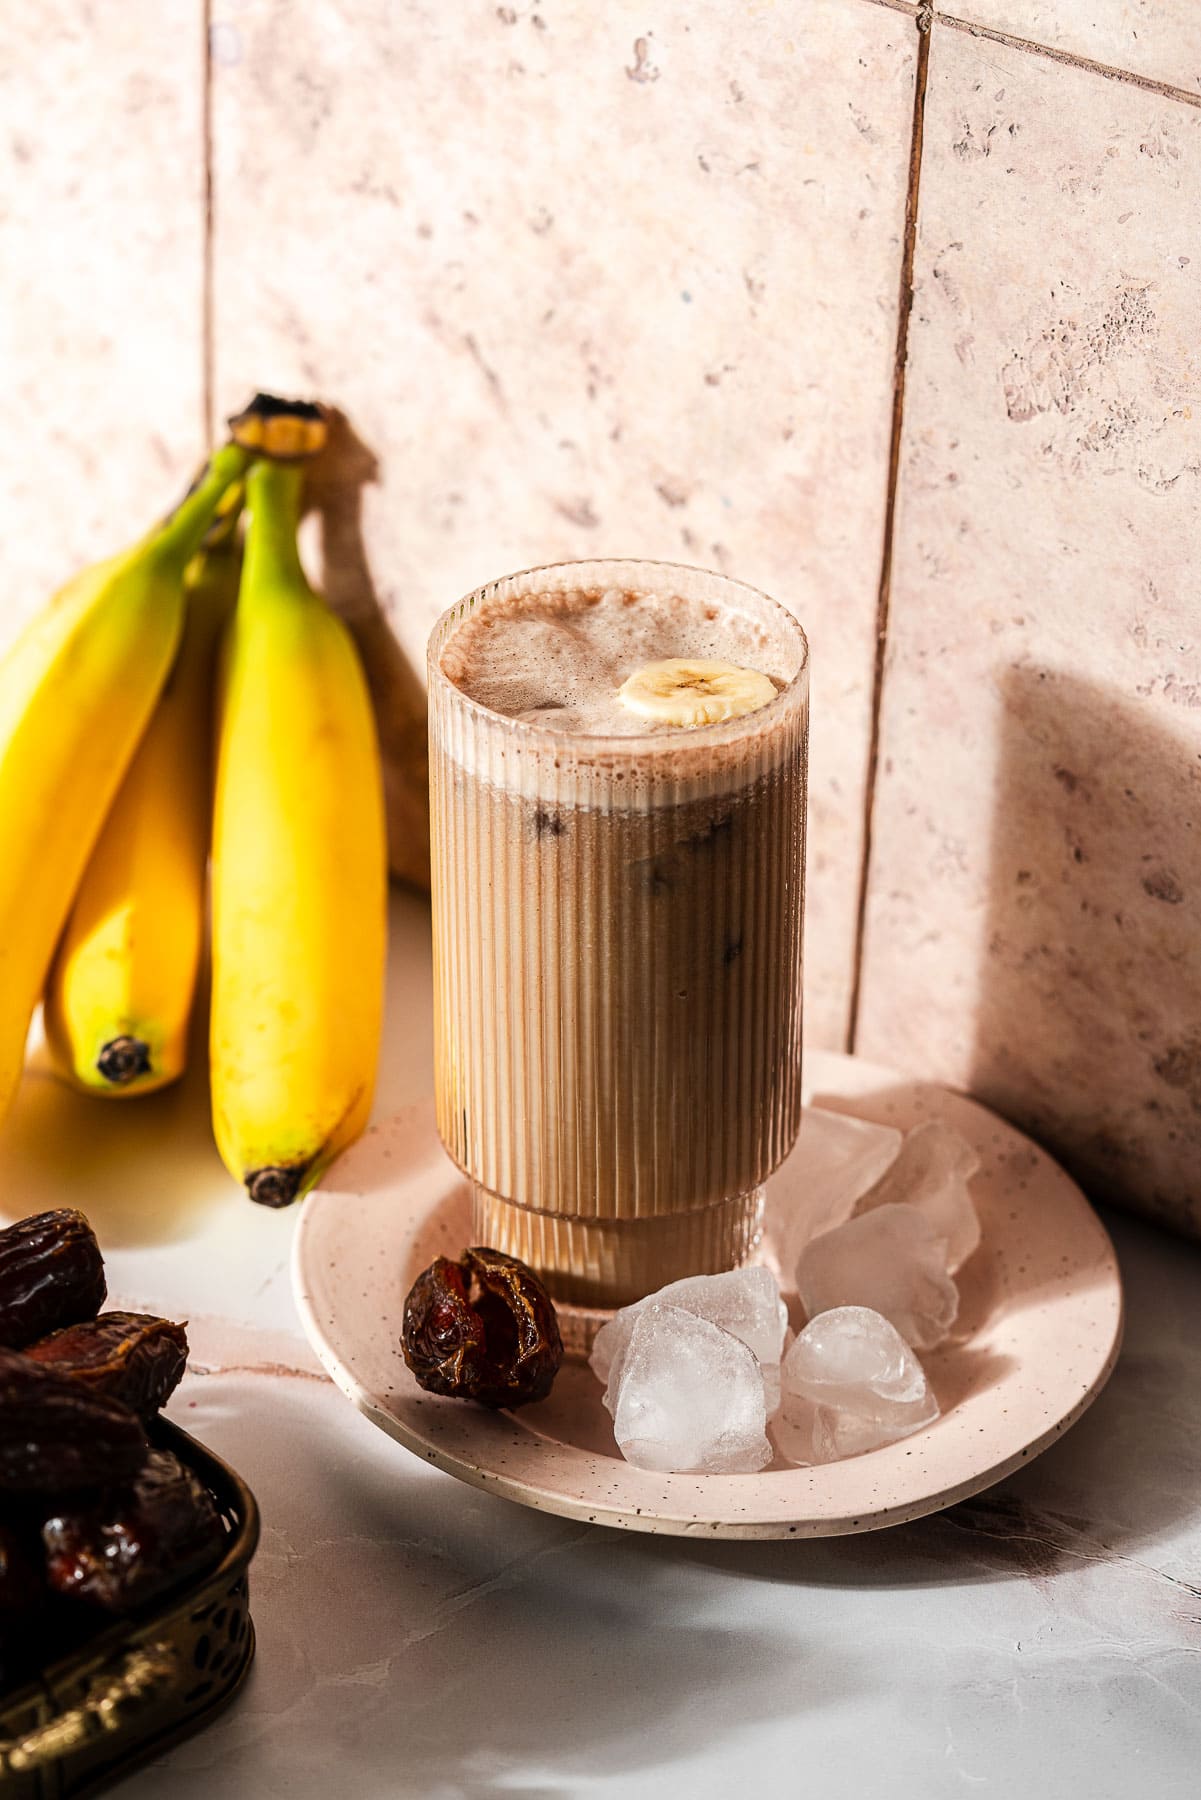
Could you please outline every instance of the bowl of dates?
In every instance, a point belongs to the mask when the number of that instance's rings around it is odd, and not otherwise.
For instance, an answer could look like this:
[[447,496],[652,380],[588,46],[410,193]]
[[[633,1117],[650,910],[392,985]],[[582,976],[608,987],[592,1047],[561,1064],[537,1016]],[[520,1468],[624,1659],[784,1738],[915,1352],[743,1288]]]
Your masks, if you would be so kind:
[[248,1608],[247,1569],[258,1540],[258,1510],[251,1492],[231,1468],[158,1413],[184,1374],[188,1350],[185,1326],[152,1315],[104,1309],[106,1286],[99,1246],[83,1214],[62,1208],[0,1228],[0,1788],[8,1800],[94,1792],[194,1728],[236,1691],[254,1654],[254,1635]]

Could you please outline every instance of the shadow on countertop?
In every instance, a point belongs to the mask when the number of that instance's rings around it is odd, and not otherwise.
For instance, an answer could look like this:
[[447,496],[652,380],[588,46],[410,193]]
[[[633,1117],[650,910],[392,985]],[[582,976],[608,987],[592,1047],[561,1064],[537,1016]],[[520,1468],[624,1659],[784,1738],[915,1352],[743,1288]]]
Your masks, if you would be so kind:
[[[696,1768],[708,1754],[746,1757],[748,1787],[755,1781],[754,1751],[786,1727],[794,1744],[839,1745],[876,1704],[890,1730],[909,1708],[932,1758],[944,1755],[935,1694],[963,1666],[962,1708],[976,1707],[983,1685],[1008,1696],[1025,1629],[1042,1634],[1026,1692],[1048,1694],[1065,1667],[1090,1686],[1102,1644],[1111,1663],[1196,1646],[1201,1617],[1195,1574],[1201,1515],[1201,1256],[1139,1221],[1111,1218],[1130,1297],[1128,1346],[1109,1387],[1077,1426],[1019,1475],[939,1516],[860,1537],[768,1543],[714,1543],[620,1532],[538,1513],[446,1477],[355,1419],[330,1383],[280,1380],[271,1368],[214,1373],[182,1389],[179,1418],[240,1470],[259,1498],[265,1530],[250,1582],[260,1655],[241,1702],[209,1728],[189,1792],[220,1791],[227,1769],[245,1792],[287,1792],[319,1744],[349,1792],[456,1795],[465,1800],[569,1800],[603,1776],[606,1787],[643,1794],[676,1763]],[[988,1602],[979,1591],[992,1582],[1023,1591]],[[929,1782],[895,1792],[944,1792]]]
[[[816,1742],[832,1741],[874,1696],[930,1705],[921,1612],[887,1598],[911,1590],[1022,1583],[1040,1592],[1037,1603],[999,1602],[996,1618],[1042,1630],[1058,1619],[1075,1621],[1074,1654],[1085,1655],[1101,1629],[1117,1644],[1194,1642],[1201,1611],[1182,1538],[1191,1524],[1196,1545],[1201,1459],[1201,1258],[1136,1221],[1113,1219],[1130,1295],[1129,1349],[1110,1386],[1078,1426],[1020,1475],[940,1516],[860,1537],[771,1543],[717,1543],[625,1533],[550,1517],[450,1480],[377,1437],[359,1420],[334,1445],[314,1422],[315,1390],[271,1381],[267,1411],[221,1391],[219,1374],[195,1389],[212,1413],[196,1427],[252,1482],[264,1511],[264,1540],[250,1582],[261,1656],[242,1703],[206,1733],[206,1780],[234,1759],[244,1782],[269,1775],[282,1793],[294,1759],[321,1742],[365,1791],[388,1792],[387,1772],[403,1771],[404,1791],[453,1793],[467,1800],[568,1800],[597,1776],[644,1793],[652,1774],[733,1746],[749,1747],[784,1721],[806,1720]],[[783,1599],[725,1605],[724,1582],[786,1589]],[[952,1618],[968,1634],[993,1613],[930,1611],[934,1635]],[[1121,1584],[1095,1591],[1088,1579],[1103,1564],[1121,1564]],[[317,1484],[295,1472],[321,1446]],[[1058,1579],[1080,1575],[1085,1587],[1057,1592]],[[1008,1689],[1013,1644],[1001,1660]]]
[[102,1097],[77,1090],[55,1072],[44,1044],[34,1048],[0,1141],[1,1223],[52,1207],[74,1205],[86,1212],[106,1251],[179,1242],[194,1236],[217,1209],[242,1199],[218,1158],[209,1121],[208,1082],[208,973],[206,964],[197,985],[197,1000],[189,1027],[187,1067],[182,1079],[158,1091],[132,1099]]
[[[870,1672],[852,1650],[814,1657],[778,1624],[715,1617],[711,1597],[667,1555],[640,1558],[648,1541],[537,1513],[425,1469],[395,1445],[391,1455],[333,1455],[321,1466],[321,1535],[313,1540],[306,1489],[272,1464],[272,1442],[305,1443],[312,1428],[312,1395],[272,1382],[270,1423],[224,1407],[219,1445],[256,1489],[263,1513],[264,1539],[250,1578],[260,1656],[244,1702],[208,1734],[209,1767],[219,1780],[223,1739],[236,1749],[244,1780],[256,1772],[242,1763],[247,1745],[257,1746],[283,1792],[281,1715],[304,1713],[306,1738],[345,1753],[348,1791],[566,1800],[602,1769],[608,1780],[632,1780],[668,1758],[702,1755],[708,1747],[786,1716],[848,1704],[866,1689]],[[402,1786],[371,1785],[375,1770],[395,1770]]]

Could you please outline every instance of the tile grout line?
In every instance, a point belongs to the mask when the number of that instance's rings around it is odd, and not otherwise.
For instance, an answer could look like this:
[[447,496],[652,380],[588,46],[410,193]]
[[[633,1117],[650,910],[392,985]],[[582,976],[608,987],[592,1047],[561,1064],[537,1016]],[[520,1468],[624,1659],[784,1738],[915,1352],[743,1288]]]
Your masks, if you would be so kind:
[[915,18],[922,9],[922,0],[865,0],[865,3],[891,10]]
[[205,444],[211,446],[214,441],[215,416],[214,375],[214,310],[213,223],[214,202],[212,61],[211,52],[212,0],[201,0],[202,48],[202,140],[203,176],[201,331],[203,434]]
[[1061,65],[1079,69],[1165,97],[1197,108],[1201,107],[1201,94],[1146,76],[1097,61],[1059,48],[1041,44],[1004,31],[955,16],[940,10],[933,15],[938,25],[1049,60]]
[[1201,108],[1201,93],[1058,47],[1049,45],[941,10],[934,0],[862,0],[862,3],[893,11],[910,17],[921,16],[933,23],[1070,67],[1096,74],[1103,78],[1130,85],[1197,108]]
[[877,605],[872,701],[852,979],[848,1012],[847,1051],[854,1055],[859,1030],[867,913],[873,841],[874,812],[878,772],[882,702],[889,621],[896,512],[917,230],[920,181],[932,19],[932,9],[926,5],[915,17],[918,43],[899,297],[888,474]]

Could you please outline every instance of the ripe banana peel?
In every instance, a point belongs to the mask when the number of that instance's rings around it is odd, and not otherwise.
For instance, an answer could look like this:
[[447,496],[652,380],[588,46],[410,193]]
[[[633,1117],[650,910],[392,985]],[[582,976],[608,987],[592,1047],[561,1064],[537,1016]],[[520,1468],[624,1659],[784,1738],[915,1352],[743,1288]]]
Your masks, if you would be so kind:
[[214,1132],[225,1165],[260,1204],[285,1206],[308,1188],[337,1153],[360,1134],[369,1116],[381,1030],[386,940],[386,848],[379,751],[367,686],[350,633],[303,576],[296,543],[302,469],[264,460],[251,467],[246,484],[249,521],[239,599],[224,641],[221,659],[211,875],[213,980],[210,1049]]
[[222,495],[245,468],[247,452],[230,444],[215,453],[194,488],[168,519],[127,551],[78,575],[22,633],[0,664],[0,1118],[7,1109],[20,1079],[30,1018],[44,987],[54,948],[114,797],[138,746],[173,661],[183,624],[183,570],[207,531]]
[[240,483],[224,495],[217,520],[184,574],[186,613],[178,654],[147,730],[92,853],[51,970],[45,1005],[47,1040],[58,1070],[86,1091],[107,1096],[134,1096],[157,1089],[181,1076],[186,1065],[188,1029],[204,935],[212,782],[212,687],[217,644],[236,600],[241,561],[236,531],[241,502]]

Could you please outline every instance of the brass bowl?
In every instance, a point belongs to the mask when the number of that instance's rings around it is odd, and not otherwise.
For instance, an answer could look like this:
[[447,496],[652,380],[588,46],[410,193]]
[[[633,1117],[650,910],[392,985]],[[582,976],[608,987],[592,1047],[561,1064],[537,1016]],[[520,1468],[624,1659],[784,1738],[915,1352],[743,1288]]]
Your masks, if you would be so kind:
[[244,1679],[254,1654],[255,1636],[249,1611],[247,1571],[259,1539],[260,1521],[255,1497],[240,1477],[209,1450],[167,1420],[159,1418],[148,1433],[156,1447],[169,1450],[194,1471],[213,1496],[226,1533],[226,1550],[218,1566],[130,1616],[100,1627],[88,1640],[45,1667],[23,1687],[0,1699],[0,1788],[5,1800],[52,1800],[95,1792],[198,1728],[229,1700]]

